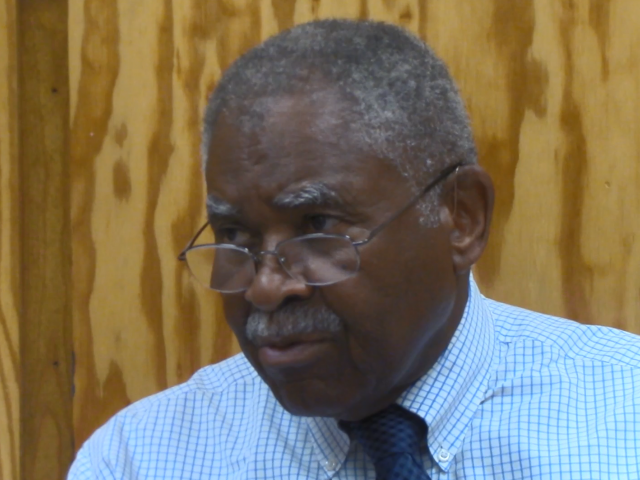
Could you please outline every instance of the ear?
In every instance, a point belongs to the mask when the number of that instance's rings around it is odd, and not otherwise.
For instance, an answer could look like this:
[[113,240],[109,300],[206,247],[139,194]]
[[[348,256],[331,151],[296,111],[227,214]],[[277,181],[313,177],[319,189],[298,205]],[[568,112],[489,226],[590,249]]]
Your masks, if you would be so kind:
[[452,175],[444,183],[441,195],[441,206],[440,213],[441,225],[448,229],[454,269],[457,275],[468,273],[475,262],[480,258],[488,240],[494,201],[494,189],[492,180],[485,170],[478,165],[468,165],[461,167]]

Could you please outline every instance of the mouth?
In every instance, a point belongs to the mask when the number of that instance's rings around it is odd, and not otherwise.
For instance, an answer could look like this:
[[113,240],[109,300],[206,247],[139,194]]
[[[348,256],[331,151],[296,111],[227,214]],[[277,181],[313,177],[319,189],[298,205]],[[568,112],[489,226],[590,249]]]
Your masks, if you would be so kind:
[[262,338],[257,341],[259,359],[265,368],[278,369],[294,367],[300,367],[314,362],[318,357],[322,355],[329,343],[329,337],[325,334],[307,334],[303,335],[297,335],[275,338]]

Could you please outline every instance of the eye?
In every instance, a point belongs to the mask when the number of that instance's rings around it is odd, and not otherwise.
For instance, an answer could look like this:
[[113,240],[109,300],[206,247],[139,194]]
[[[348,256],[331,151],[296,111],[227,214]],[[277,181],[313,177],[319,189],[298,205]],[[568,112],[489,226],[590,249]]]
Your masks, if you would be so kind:
[[323,233],[335,229],[339,222],[336,218],[327,215],[319,214],[311,215],[306,217],[306,222],[310,230],[316,233]]
[[314,215],[309,218],[309,224],[312,228],[314,230],[318,231],[322,231],[325,227],[327,225],[328,221],[327,217],[324,215]]
[[246,230],[239,227],[230,226],[228,227],[224,227],[216,228],[215,233],[216,243],[233,244],[231,245],[247,246],[251,240],[251,234]]

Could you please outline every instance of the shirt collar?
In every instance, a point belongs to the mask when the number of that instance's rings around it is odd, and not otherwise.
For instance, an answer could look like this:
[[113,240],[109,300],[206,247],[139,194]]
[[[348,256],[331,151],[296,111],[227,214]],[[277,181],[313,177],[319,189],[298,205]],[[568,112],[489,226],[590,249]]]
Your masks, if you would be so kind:
[[461,446],[466,432],[473,418],[486,394],[488,382],[494,359],[495,337],[493,319],[472,277],[469,283],[469,298],[461,321],[448,347],[428,373],[420,379],[398,399],[398,403],[422,417],[428,426],[428,435],[427,444],[434,460],[443,470],[447,470]]
[[[397,403],[422,417],[428,426],[427,444],[433,458],[443,471],[447,471],[461,446],[470,423],[486,393],[487,384],[494,357],[495,336],[492,316],[485,304],[472,276],[469,283],[469,296],[462,319],[447,348],[429,372],[402,394]],[[338,426],[334,418],[310,417],[307,421],[318,459],[329,475],[334,473],[345,460],[349,450],[349,438]]]

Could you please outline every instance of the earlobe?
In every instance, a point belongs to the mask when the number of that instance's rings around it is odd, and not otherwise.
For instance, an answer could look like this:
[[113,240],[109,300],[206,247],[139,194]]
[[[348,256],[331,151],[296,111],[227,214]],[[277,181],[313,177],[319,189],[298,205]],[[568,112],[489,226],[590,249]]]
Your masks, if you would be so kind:
[[491,179],[484,169],[477,165],[464,166],[445,183],[442,194],[444,211],[440,213],[444,224],[449,230],[449,237],[454,268],[457,274],[468,273],[473,265],[480,258],[488,240],[494,200],[494,189]]

